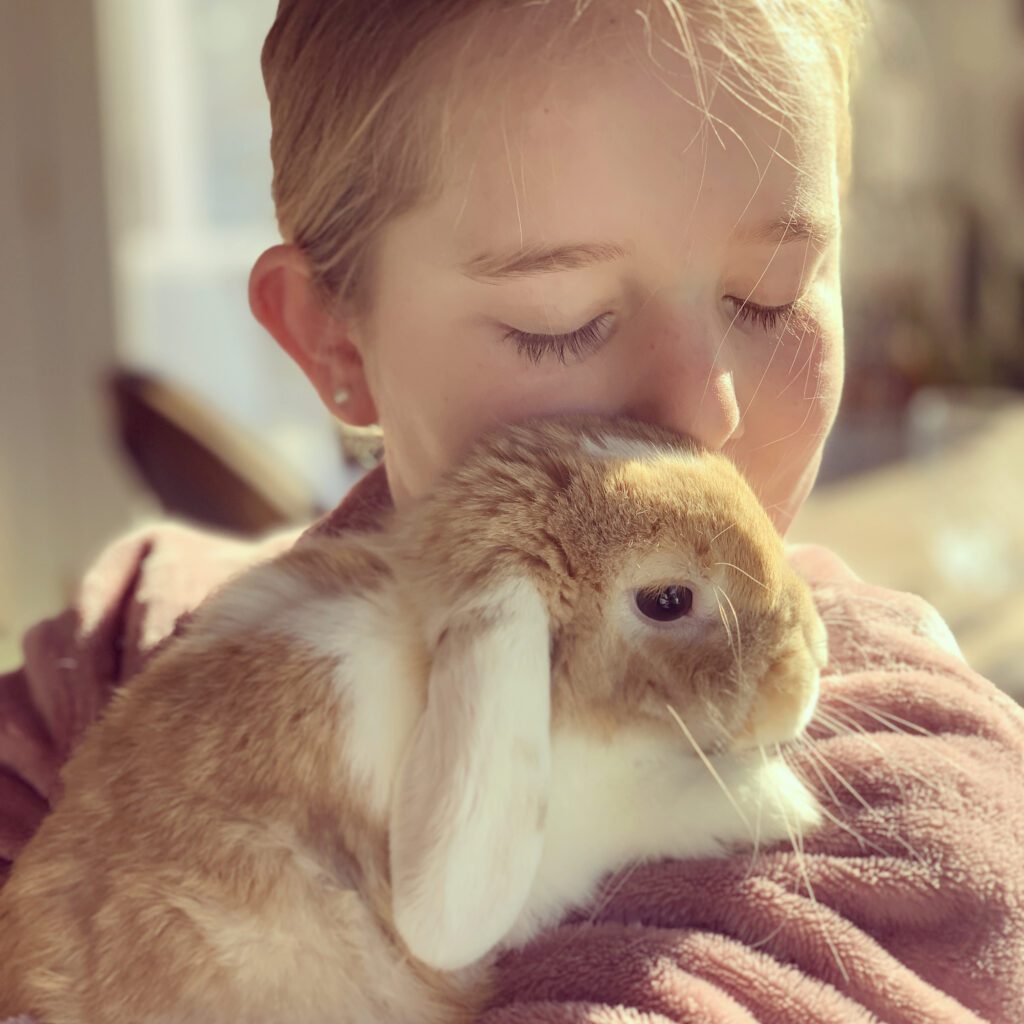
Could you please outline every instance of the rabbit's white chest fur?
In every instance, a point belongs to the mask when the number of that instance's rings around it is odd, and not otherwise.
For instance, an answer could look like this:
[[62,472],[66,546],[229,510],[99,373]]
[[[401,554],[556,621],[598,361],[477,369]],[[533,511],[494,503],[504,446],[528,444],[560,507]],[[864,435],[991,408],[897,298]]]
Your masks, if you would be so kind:
[[541,928],[555,922],[571,907],[585,904],[604,875],[636,861],[717,855],[733,843],[768,845],[814,827],[821,820],[815,799],[783,760],[758,754],[715,757],[711,761],[739,809],[731,803],[704,764],[681,743],[676,748],[636,731],[622,730],[609,743],[581,733],[556,732],[552,739],[551,786],[543,852],[535,881],[523,911],[504,944],[521,945]]

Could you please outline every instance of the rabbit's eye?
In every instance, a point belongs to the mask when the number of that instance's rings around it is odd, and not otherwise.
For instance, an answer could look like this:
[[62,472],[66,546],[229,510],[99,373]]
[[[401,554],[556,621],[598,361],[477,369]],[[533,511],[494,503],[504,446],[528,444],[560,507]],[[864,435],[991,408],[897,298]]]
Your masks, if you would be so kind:
[[693,593],[690,588],[680,585],[672,585],[663,588],[637,591],[635,599],[637,608],[646,617],[659,622],[673,621],[683,617],[689,613],[693,604]]

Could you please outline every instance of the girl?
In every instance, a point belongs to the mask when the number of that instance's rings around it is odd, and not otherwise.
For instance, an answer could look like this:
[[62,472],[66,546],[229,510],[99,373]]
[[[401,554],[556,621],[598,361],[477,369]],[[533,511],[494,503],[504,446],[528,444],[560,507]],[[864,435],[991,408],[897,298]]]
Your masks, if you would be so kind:
[[[371,525],[380,506],[414,501],[488,426],[534,414],[574,411],[632,415],[690,435],[734,459],[783,534],[812,487],[841,393],[843,337],[839,282],[840,203],[849,169],[848,85],[853,47],[863,19],[857,0],[283,0],[262,56],[273,121],[274,197],[284,243],[261,254],[250,276],[252,312],[297,363],[332,413],[354,425],[380,424],[387,456],[314,531]],[[963,665],[948,630],[922,602],[867,586],[820,548],[791,554],[813,585],[829,631],[833,662],[806,762],[835,824],[806,845],[762,858],[652,865],[629,874],[593,909],[593,927],[567,924],[574,942],[543,939],[503,962],[494,1021],[529,1006],[529,1019],[627,1019],[629,1007],[683,1021],[1024,1020],[1024,871],[1012,852],[1024,841],[1024,811],[1005,789],[1024,763],[1024,726],[1012,705]],[[12,859],[58,794],[57,769],[110,694],[225,575],[296,541],[286,534],[252,547],[167,525],[127,537],[101,557],[70,612],[28,633],[25,669],[4,679],[0,834]]]

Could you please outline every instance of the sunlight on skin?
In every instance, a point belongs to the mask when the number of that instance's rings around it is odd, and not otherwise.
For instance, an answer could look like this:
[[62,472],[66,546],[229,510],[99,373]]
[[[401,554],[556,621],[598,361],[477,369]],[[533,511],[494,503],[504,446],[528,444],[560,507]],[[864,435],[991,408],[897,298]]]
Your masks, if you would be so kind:
[[[710,121],[702,115],[688,62],[655,38],[648,56],[642,23],[628,11],[610,21],[604,4],[586,27],[586,45],[556,61],[490,56],[463,67],[459,84],[472,103],[452,103],[450,179],[440,198],[391,222],[381,235],[374,314],[364,323],[349,325],[387,444],[386,469],[396,504],[423,493],[439,473],[459,459],[482,430],[526,416],[578,411],[630,415],[676,430],[734,458],[780,530],[785,530],[813,483],[842,388],[842,356],[835,115],[829,89],[804,85],[812,130],[788,132],[723,89],[714,92]],[[467,276],[460,268],[488,253],[580,242],[608,243],[626,254],[588,266],[488,280]],[[828,240],[776,231],[774,236],[747,237],[764,224],[798,225],[797,216],[813,217],[834,234]],[[541,335],[574,336],[562,362]],[[510,37],[499,24],[478,32],[479,40]],[[757,315],[743,303],[781,312]],[[511,332],[529,336],[525,348]]]

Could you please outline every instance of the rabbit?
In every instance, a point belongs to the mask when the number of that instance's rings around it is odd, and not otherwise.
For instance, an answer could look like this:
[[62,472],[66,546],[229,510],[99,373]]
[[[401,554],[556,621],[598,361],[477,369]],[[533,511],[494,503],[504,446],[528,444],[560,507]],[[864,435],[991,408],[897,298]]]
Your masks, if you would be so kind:
[[[201,605],[180,635],[117,692],[63,769],[64,794],[16,862],[0,897],[0,1016],[31,1012],[44,1024],[457,1022],[471,1019],[488,1002],[494,959],[587,902],[606,874],[643,858],[715,856],[811,830],[822,821],[814,795],[770,747],[799,737],[814,711],[828,644],[808,588],[786,563],[782,541],[740,472],[727,458],[652,424],[580,414],[525,420],[485,434],[431,492],[360,532],[314,537],[229,581]],[[732,796],[727,800],[706,765],[713,764]]]

